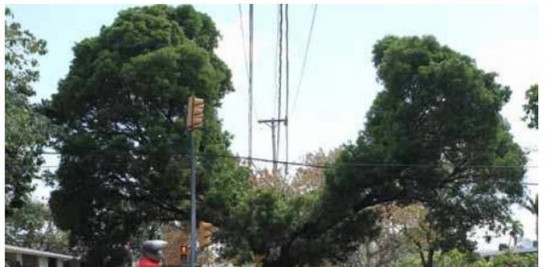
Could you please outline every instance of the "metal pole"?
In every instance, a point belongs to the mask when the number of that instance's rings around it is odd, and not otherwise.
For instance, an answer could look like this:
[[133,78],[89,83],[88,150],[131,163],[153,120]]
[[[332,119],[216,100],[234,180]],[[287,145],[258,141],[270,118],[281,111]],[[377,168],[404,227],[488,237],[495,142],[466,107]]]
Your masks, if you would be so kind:
[[[286,156],[286,162],[290,161],[289,160],[289,145],[288,116],[289,94],[289,41],[288,36],[289,38],[288,31],[289,27],[288,14],[288,4],[285,4],[285,44],[286,52],[285,56],[286,72],[286,99],[285,116],[284,125],[285,123],[286,152],[285,150]],[[288,162],[285,165],[285,180],[288,176]]]
[[253,99],[252,89],[253,83],[252,84],[253,72],[253,4],[250,4],[249,7],[249,111],[248,115],[249,133],[249,139],[248,150],[249,148],[248,157],[249,165],[253,164],[252,163],[252,148],[253,136],[252,113],[253,105],[252,107]]
[[190,266],[195,267],[196,265],[197,252],[196,235],[196,186],[195,159],[194,148],[193,131],[190,131],[191,155],[191,235],[190,258]]

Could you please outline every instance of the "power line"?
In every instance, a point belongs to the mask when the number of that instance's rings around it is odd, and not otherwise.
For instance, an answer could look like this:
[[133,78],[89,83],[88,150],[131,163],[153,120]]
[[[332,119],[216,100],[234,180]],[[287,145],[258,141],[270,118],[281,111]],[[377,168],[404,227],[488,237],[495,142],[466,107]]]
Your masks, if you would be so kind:
[[[278,57],[278,49],[279,51],[278,44],[274,45],[275,49],[274,58],[274,73],[273,78],[274,76],[274,82],[273,82],[275,90],[275,93],[273,97],[273,115],[277,109],[277,101],[276,103],[278,92],[278,64],[279,66]],[[277,13],[276,20],[277,31],[276,40],[278,43],[279,35],[279,30],[280,20],[279,13]]]
[[[419,164],[385,163],[358,163],[355,162],[351,163],[341,163],[337,166],[356,167],[407,167],[430,168],[435,168],[442,167],[442,165],[434,164]],[[253,157],[252,160],[258,162],[286,164],[294,166],[308,167],[317,168],[333,168],[333,165],[329,165],[313,164],[290,161],[283,161],[270,159],[260,158]],[[510,169],[521,168],[521,166],[511,165],[468,165],[465,167],[472,168],[479,168],[502,169]],[[196,156],[200,157],[215,158],[228,158],[244,160],[248,159],[248,157],[229,155],[198,154]],[[53,155],[61,155],[57,152],[45,152],[42,154]],[[527,168],[538,168],[538,166],[531,165],[533,166],[527,166]],[[185,154],[181,154],[181,156],[190,156]]]
[[[254,161],[270,163],[277,163],[293,165],[297,166],[306,167],[326,169],[331,169],[336,167],[332,165],[327,165],[309,164],[293,162],[280,161],[276,161],[265,159],[253,158],[252,160]],[[201,155],[195,155],[201,158],[211,160],[219,158],[227,158],[243,160],[247,160],[249,157],[235,156],[225,156],[215,155],[212,157],[209,155],[199,154]],[[537,186],[540,185],[536,182],[522,182],[522,184],[529,186]],[[501,180],[514,180],[511,178],[505,177],[497,178],[489,177],[490,179]],[[107,162],[106,165],[115,166],[119,166],[122,164],[111,162]],[[60,167],[51,165],[49,166],[41,166],[41,168],[56,168]],[[338,164],[341,165],[350,166],[357,167],[357,166],[350,164]],[[370,166],[369,164],[365,166]],[[358,166],[359,168],[363,166]]]
[[238,7],[239,11],[240,27],[241,34],[242,38],[243,50],[244,54],[245,70],[247,75],[247,79],[249,79],[249,68],[247,54],[246,49],[247,51],[246,44],[246,40],[244,28],[243,14],[241,4],[239,4]]
[[[279,4],[279,15],[280,19],[279,26],[279,38],[278,42],[279,50],[279,75],[278,80],[279,78],[278,95],[278,105],[277,120],[279,121],[281,120],[282,98],[282,70],[283,62],[282,58],[283,50],[283,43],[282,45],[283,39],[283,4]],[[278,160],[280,148],[280,124],[277,128],[276,142],[276,146],[277,150],[275,155],[274,160]]]
[[294,103],[292,107],[291,113],[294,113],[295,108],[297,103],[300,90],[304,75],[307,59],[309,49],[312,35],[316,16],[316,13],[318,5],[316,4],[315,3],[314,7],[312,19],[310,28],[307,41],[304,57],[304,59],[300,73],[300,75],[297,89],[296,90],[295,99]]

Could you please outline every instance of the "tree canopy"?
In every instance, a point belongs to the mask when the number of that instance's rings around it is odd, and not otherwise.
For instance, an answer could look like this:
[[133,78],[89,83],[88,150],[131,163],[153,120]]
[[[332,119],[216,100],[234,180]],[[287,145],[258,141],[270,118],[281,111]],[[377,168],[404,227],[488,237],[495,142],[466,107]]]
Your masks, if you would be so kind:
[[16,210],[22,208],[29,200],[29,193],[33,190],[32,180],[38,178],[39,168],[42,163],[41,152],[47,141],[48,125],[46,118],[40,115],[29,101],[29,97],[34,96],[33,83],[39,80],[38,63],[38,56],[46,54],[46,42],[34,36],[30,31],[22,29],[20,23],[13,21],[14,17],[9,8],[4,11],[6,16],[5,27],[5,129],[5,205],[7,218],[12,216]]
[[60,231],[55,227],[50,210],[46,204],[35,201],[30,201],[10,217],[6,219],[5,229],[6,231],[6,244],[18,246],[40,250],[66,254],[71,252],[68,245],[68,233]]
[[[356,141],[344,145],[335,163],[326,172],[326,179],[314,202],[308,204],[311,210],[306,217],[298,217],[298,223],[293,225],[285,218],[273,221],[292,226],[283,232],[277,230],[274,245],[260,252],[265,254],[265,266],[292,266],[315,265],[325,260],[336,263],[343,260],[363,242],[374,238],[380,233],[377,206],[388,203],[395,203],[401,206],[419,202],[427,209],[426,217],[429,228],[441,237],[429,244],[429,258],[438,250],[448,251],[453,248],[471,250],[476,244],[468,239],[468,233],[480,226],[496,227],[508,218],[510,204],[520,201],[524,192],[522,181],[525,171],[526,157],[509,132],[509,125],[498,112],[509,99],[511,90],[495,82],[495,74],[479,70],[472,59],[442,45],[434,37],[401,37],[387,36],[376,43],[373,50],[373,63],[377,70],[378,81],[385,87],[377,96],[367,115],[365,124]],[[283,208],[277,201],[266,201],[261,198],[253,198],[254,202],[269,203],[268,213]],[[258,214],[266,216],[255,203],[252,216]],[[250,227],[259,233],[260,225]],[[268,223],[263,229],[276,226]],[[265,199],[272,200],[269,193]]]
[[[292,184],[265,173],[260,174],[268,179],[249,180],[249,171],[232,158],[229,149],[231,135],[223,130],[217,112],[225,95],[233,90],[230,69],[213,53],[220,36],[210,18],[186,5],[178,6],[154,5],[123,10],[111,26],[103,26],[98,36],[84,39],[74,47],[74,57],[68,75],[58,83],[58,91],[49,102],[44,103],[43,111],[60,129],[55,135],[55,147],[61,154],[61,163],[56,175],[58,187],[52,194],[50,202],[55,222],[62,229],[70,231],[71,244],[88,248],[88,262],[94,266],[110,266],[116,263],[111,257],[122,258],[124,247],[137,231],[150,224],[189,218],[190,145],[184,122],[187,97],[194,95],[206,101],[204,130],[195,133],[198,159],[198,219],[212,222],[220,228],[215,240],[224,243],[225,254],[264,260],[264,266],[314,266],[326,261],[334,263],[343,261],[363,244],[381,235],[381,214],[377,207],[390,203],[402,207],[417,203],[423,207],[427,231],[436,235],[427,244],[427,260],[422,253],[423,265],[432,266],[434,251],[471,250],[475,245],[467,234],[480,225],[494,228],[508,218],[510,204],[520,202],[524,192],[522,181],[525,171],[526,157],[509,132],[509,124],[498,114],[510,97],[510,89],[495,82],[495,74],[480,70],[472,59],[442,45],[433,37],[384,37],[373,47],[373,63],[377,70],[378,80],[384,88],[376,97],[357,139],[331,154],[307,159],[323,162],[325,171],[301,170]],[[297,190],[287,190],[287,185],[297,186]],[[263,186],[270,179],[272,187]]]
[[184,127],[185,111],[188,97],[194,95],[205,100],[205,127],[194,134],[197,154],[216,155],[213,159],[201,155],[197,169],[200,219],[220,223],[225,208],[238,200],[248,183],[247,170],[240,168],[235,160],[221,156],[229,156],[230,135],[223,131],[217,112],[224,95],[234,90],[229,69],[213,52],[220,36],[213,22],[207,15],[198,12],[188,5],[173,7],[165,5],[155,5],[145,7],[131,8],[120,12],[112,25],[102,27],[99,36],[84,39],[74,47],[74,57],[68,75],[58,83],[58,91],[45,106],[45,112],[62,130],[56,136],[55,148],[63,155],[56,176],[59,187],[52,193],[50,201],[56,223],[63,229],[70,230],[72,244],[83,244],[90,249],[90,261],[93,266],[108,266],[105,255],[123,246],[139,226],[154,221],[185,220],[189,218],[190,144]]
[[[344,199],[335,209],[356,216],[360,210],[387,201],[395,201],[401,204],[419,201],[428,209],[427,220],[432,228],[443,237],[434,245],[437,249],[448,250],[452,248],[471,249],[475,244],[467,239],[467,233],[477,226],[492,225],[497,221],[503,221],[509,214],[509,203],[516,203],[523,195],[522,179],[525,172],[526,157],[518,145],[512,141],[507,122],[498,114],[510,96],[510,89],[495,83],[495,73],[486,73],[476,67],[474,61],[468,57],[439,44],[433,37],[398,37],[388,36],[376,43],[373,52],[373,61],[379,80],[385,89],[378,94],[367,116],[365,127],[354,144],[348,144],[342,153],[336,169],[327,179],[326,208],[333,200]],[[345,164],[352,162],[376,163],[378,165],[367,168],[355,168]]]

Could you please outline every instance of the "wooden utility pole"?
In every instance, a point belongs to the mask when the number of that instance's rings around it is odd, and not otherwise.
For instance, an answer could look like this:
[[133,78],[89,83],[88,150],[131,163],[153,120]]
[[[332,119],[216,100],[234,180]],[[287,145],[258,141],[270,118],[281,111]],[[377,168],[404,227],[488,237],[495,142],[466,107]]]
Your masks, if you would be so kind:
[[258,123],[263,123],[267,125],[271,128],[272,132],[272,144],[273,164],[273,174],[277,174],[278,149],[276,140],[275,136],[275,132],[280,123],[285,123],[286,119],[271,119],[267,120],[259,120]]
[[252,154],[253,132],[252,112],[253,108],[253,96],[252,92],[253,84],[252,80],[253,76],[253,4],[250,4],[249,7],[249,77],[248,75],[249,83],[249,103],[248,122],[249,126],[248,147],[248,161],[249,165],[252,165]]

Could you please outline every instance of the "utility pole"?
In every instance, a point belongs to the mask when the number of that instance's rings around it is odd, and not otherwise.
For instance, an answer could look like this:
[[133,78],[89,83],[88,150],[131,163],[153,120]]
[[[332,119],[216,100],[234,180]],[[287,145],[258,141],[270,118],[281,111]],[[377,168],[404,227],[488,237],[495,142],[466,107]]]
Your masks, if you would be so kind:
[[186,121],[186,127],[189,132],[190,141],[191,157],[191,228],[190,259],[190,266],[195,267],[196,265],[197,253],[196,230],[196,173],[195,168],[196,162],[194,150],[193,130],[203,127],[204,100],[191,96],[188,100],[188,107]]
[[[289,43],[288,39],[289,35],[288,32],[289,28],[288,13],[288,4],[285,4],[285,45],[286,51],[285,55],[286,59],[285,58],[286,70],[286,90],[285,119],[284,123],[285,127],[285,136],[286,152],[285,150],[286,156],[285,161],[288,162],[289,160],[289,141],[288,120],[288,116],[289,94]],[[285,177],[288,177],[288,163],[285,163]]]
[[262,123],[265,124],[271,128],[272,132],[272,143],[273,163],[273,174],[277,174],[278,149],[275,136],[275,132],[280,123],[285,123],[285,119],[272,119],[274,118],[267,120],[258,120],[258,123]]
[[249,7],[249,78],[249,110],[248,117],[249,131],[248,150],[249,148],[248,156],[248,160],[249,166],[252,165],[252,156],[253,128],[252,121],[253,97],[252,90],[253,82],[252,84],[253,72],[253,4],[250,4]]

